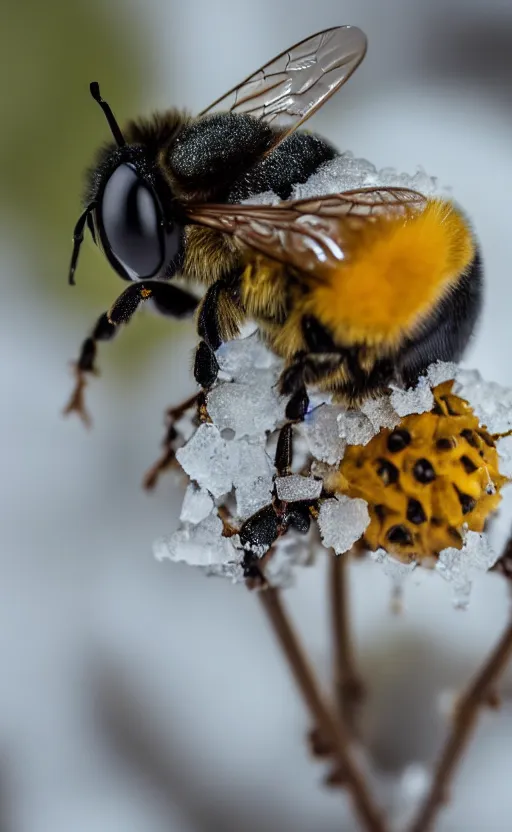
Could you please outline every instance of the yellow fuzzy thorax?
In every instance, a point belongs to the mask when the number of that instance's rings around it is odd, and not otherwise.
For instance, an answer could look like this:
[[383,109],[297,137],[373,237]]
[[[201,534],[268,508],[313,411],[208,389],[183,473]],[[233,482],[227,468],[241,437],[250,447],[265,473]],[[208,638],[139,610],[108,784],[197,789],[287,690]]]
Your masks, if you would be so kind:
[[464,528],[478,532],[483,531],[486,520],[501,501],[500,489],[509,480],[499,473],[496,439],[479,422],[468,403],[452,393],[453,381],[448,381],[433,390],[435,403],[433,411],[404,417],[394,430],[384,429],[365,446],[349,446],[338,470],[325,481],[328,489],[368,501],[371,521],[364,535],[364,542],[370,550],[382,548],[404,561],[435,557],[443,549],[449,547],[462,548]]
[[470,265],[475,255],[475,246],[470,229],[461,215],[451,203],[438,199],[430,199],[423,211],[404,217],[380,218],[357,229],[347,230],[344,248],[346,259],[337,270],[326,270],[309,295],[303,311],[317,317],[329,330],[337,343],[363,343],[395,349],[405,337],[416,332],[435,304],[454,286]]

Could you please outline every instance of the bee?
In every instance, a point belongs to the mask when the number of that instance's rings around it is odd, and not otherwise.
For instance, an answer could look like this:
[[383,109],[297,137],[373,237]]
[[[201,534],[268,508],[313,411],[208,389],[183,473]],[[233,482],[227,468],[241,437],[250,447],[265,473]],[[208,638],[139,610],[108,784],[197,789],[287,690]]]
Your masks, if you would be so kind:
[[[376,187],[290,201],[293,186],[303,182],[339,153],[321,137],[296,130],[349,78],[366,55],[366,36],[357,27],[343,26],[318,33],[283,52],[194,118],[173,109],[147,120],[130,121],[123,132],[95,82],[90,91],[105,114],[115,142],[104,146],[88,176],[84,210],[75,227],[69,280],[72,284],[86,227],[120,277],[131,283],[106,313],[102,314],[84,343],[76,366],[77,384],[66,411],[84,412],[83,391],[87,375],[94,372],[97,342],[112,339],[120,324],[127,324],[141,303],[151,298],[161,313],[178,318],[195,314],[199,339],[194,365],[195,380],[206,391],[216,382],[219,367],[215,353],[222,343],[237,336],[244,321],[254,319],[270,349],[284,360],[279,391],[289,397],[287,417],[300,420],[308,409],[308,388],[314,387],[351,407],[396,383],[412,384],[433,360],[458,360],[471,335],[481,306],[482,270],[478,247],[467,219],[452,201],[428,197],[406,188]],[[201,300],[172,281],[176,275],[206,288]],[[251,197],[271,190],[281,201],[276,204],[247,204]]]

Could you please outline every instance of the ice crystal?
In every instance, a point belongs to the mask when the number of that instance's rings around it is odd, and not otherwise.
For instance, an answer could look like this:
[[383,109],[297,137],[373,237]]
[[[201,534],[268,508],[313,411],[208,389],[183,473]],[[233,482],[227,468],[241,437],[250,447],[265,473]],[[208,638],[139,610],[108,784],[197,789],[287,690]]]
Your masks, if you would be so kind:
[[329,499],[324,501],[321,506],[318,520],[320,531],[324,545],[333,548],[337,555],[347,552],[360,538],[370,522],[370,518],[366,502],[361,499],[352,499],[340,494],[338,498]]

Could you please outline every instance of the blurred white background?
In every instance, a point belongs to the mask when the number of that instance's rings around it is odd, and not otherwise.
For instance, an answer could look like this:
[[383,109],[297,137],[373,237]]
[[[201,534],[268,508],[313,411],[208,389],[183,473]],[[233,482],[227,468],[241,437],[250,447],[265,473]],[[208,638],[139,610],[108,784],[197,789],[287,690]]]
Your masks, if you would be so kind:
[[[418,165],[447,185],[474,220],[488,274],[484,315],[466,361],[489,378],[512,386],[510,338],[512,237],[510,228],[512,181],[512,6],[509,0],[344,0],[261,0],[234,4],[229,0],[119,0],[106,4],[51,6],[51,35],[11,3],[17,22],[5,101],[15,100],[23,82],[22,110],[3,129],[13,144],[26,138],[31,106],[41,111],[29,137],[41,172],[56,158],[44,189],[25,167],[24,204],[3,203],[0,258],[4,286],[0,331],[4,396],[0,419],[3,438],[0,609],[0,828],[9,832],[240,832],[349,832],[355,828],[344,794],[322,788],[323,766],[309,759],[303,739],[309,723],[254,597],[243,590],[152,558],[152,540],[176,526],[181,486],[168,476],[151,497],[141,491],[140,477],[159,449],[163,408],[193,389],[190,371],[193,327],[176,324],[148,350],[128,331],[101,351],[102,376],[89,389],[94,431],[60,415],[71,385],[69,365],[88,327],[124,286],[105,271],[93,297],[86,288],[100,267],[100,254],[83,258],[74,291],[65,286],[71,230],[79,210],[79,183],[83,168],[106,135],[105,122],[87,95],[87,83],[100,74],[94,43],[104,43],[106,29],[129,72],[121,101],[115,98],[124,78],[101,87],[120,119],[175,104],[196,112],[285,47],[318,30],[346,22],[360,26],[369,37],[368,57],[344,90],[331,100],[308,126],[380,167],[389,165],[412,174]],[[357,642],[370,691],[367,731],[382,777],[383,799],[389,802],[406,765],[431,762],[446,727],[438,695],[464,682],[503,627],[507,612],[506,588],[497,576],[488,576],[476,586],[468,612],[453,611],[447,586],[431,575],[409,585],[402,617],[389,614],[389,584],[376,565],[362,564],[351,571]],[[505,687],[502,711],[485,714],[438,830],[510,830],[512,758],[507,738],[512,730],[512,707]],[[304,572],[286,597],[325,680],[329,671],[324,563]],[[49,256],[31,206],[43,207],[56,191],[66,191],[66,208],[52,224],[57,254]],[[512,519],[512,496],[505,500],[494,536],[499,545]],[[59,111],[64,126],[46,143],[45,107]],[[80,97],[88,127],[86,145],[81,122],[66,115]],[[93,14],[87,50],[81,48],[82,20]],[[154,320],[142,315],[129,331],[150,332]],[[43,37],[38,54],[27,48],[24,37]],[[56,44],[70,42],[62,63]],[[61,89],[73,71],[74,91]],[[55,70],[51,83],[45,81],[48,66]]]

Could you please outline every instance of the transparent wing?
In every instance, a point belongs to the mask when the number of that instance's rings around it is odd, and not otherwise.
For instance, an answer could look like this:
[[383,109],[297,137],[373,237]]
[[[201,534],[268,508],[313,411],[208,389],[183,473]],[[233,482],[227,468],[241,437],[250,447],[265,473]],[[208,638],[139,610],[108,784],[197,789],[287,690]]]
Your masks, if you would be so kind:
[[284,132],[279,137],[279,142],[306,120],[335,92],[345,83],[365,56],[367,45],[366,36],[358,27],[342,26],[323,31],[304,40],[279,55],[220,98],[199,115],[203,115],[215,109],[249,114]]
[[286,202],[270,206],[245,204],[241,205],[215,204],[195,205],[186,210],[192,222],[210,227],[230,235],[244,247],[253,249],[271,258],[293,266],[302,271],[313,272],[321,267],[336,268],[347,257],[347,235],[381,218],[406,217],[424,208],[427,201],[423,195],[412,189],[391,188],[369,188],[309,199]]

